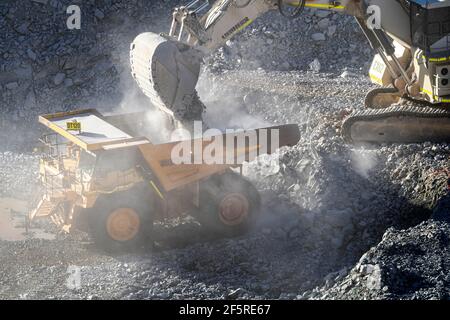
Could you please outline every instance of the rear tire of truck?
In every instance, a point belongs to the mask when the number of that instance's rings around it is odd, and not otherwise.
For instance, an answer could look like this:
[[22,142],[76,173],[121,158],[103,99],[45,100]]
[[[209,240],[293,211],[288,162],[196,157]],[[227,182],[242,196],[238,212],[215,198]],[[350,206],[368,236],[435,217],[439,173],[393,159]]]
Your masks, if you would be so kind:
[[98,198],[95,205],[89,212],[89,228],[91,237],[99,248],[110,253],[116,253],[136,250],[144,245],[146,241],[150,239],[153,227],[153,213],[155,202],[153,196],[143,188],[135,188],[127,191],[114,193],[109,195],[103,195]]
[[200,224],[208,230],[219,236],[232,237],[241,235],[247,232],[255,222],[260,210],[261,202],[259,193],[252,183],[241,176],[233,172],[227,172],[227,173],[213,177],[200,184],[200,204],[196,217]]

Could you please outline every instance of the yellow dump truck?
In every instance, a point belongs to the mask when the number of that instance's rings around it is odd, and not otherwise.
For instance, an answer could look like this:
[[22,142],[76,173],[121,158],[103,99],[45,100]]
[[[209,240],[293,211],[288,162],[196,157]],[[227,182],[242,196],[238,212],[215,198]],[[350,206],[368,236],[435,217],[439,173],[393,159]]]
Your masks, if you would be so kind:
[[[39,116],[39,122],[47,127],[46,132],[41,139],[43,150],[40,162],[40,178],[43,188],[42,197],[28,216],[30,223],[37,218],[50,217],[62,230],[69,232],[75,228],[88,231],[97,245],[108,251],[134,248],[151,238],[153,222],[189,214],[195,217],[203,226],[223,235],[233,235],[245,232],[254,221],[260,209],[260,197],[255,187],[238,173],[242,163],[173,163],[173,149],[183,143],[198,144],[203,152],[215,140],[210,137],[154,145],[148,138],[138,135],[147,124],[143,113],[104,116],[94,109],[73,111]],[[255,153],[249,151],[260,150],[263,142],[261,136],[269,140],[269,154],[273,149],[270,145],[273,135],[265,133],[252,142],[232,148],[234,160],[240,155],[247,161],[253,160]],[[277,131],[277,147],[296,144],[300,138],[297,124],[263,129],[272,132]],[[236,142],[245,132],[222,135],[222,137]],[[227,158],[230,149],[224,148],[223,157]]]

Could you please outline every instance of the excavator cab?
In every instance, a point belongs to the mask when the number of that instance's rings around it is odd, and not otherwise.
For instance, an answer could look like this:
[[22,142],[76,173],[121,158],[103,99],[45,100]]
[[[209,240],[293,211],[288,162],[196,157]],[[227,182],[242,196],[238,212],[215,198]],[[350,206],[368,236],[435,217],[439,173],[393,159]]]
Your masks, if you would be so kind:
[[446,59],[450,57],[450,3],[447,1],[437,1],[411,0],[410,3],[411,27],[413,45],[422,50],[423,50],[425,56],[432,59]]
[[428,101],[432,103],[450,103],[450,3],[447,1],[440,1],[434,0],[430,1],[418,0],[411,0],[410,6],[412,43],[419,53],[420,59],[416,64],[416,69],[424,74],[421,87],[422,94],[426,95]]

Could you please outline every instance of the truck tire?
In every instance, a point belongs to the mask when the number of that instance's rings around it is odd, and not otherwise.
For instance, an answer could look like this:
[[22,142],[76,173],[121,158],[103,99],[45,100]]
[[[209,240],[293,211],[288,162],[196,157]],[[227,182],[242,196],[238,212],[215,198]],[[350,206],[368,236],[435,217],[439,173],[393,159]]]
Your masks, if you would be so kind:
[[221,175],[215,176],[201,183],[200,188],[200,199],[199,208],[196,217],[200,224],[208,230],[220,236],[230,237],[242,235],[247,232],[254,223],[260,211],[261,202],[259,193],[252,183],[236,173],[230,171]]
[[153,221],[155,206],[154,198],[151,193],[146,191],[145,187],[136,187],[127,191],[114,193],[107,195],[102,195],[98,198],[94,207],[90,209],[88,222],[91,237],[99,248],[111,253],[127,251],[131,251],[143,246],[146,240],[150,239],[153,227]]

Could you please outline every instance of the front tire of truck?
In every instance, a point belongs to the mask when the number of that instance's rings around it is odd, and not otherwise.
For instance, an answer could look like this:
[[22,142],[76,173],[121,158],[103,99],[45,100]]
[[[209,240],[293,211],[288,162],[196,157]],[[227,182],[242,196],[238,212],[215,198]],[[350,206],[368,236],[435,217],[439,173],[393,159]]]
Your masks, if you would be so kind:
[[200,186],[200,200],[199,209],[196,215],[197,219],[203,227],[219,236],[232,237],[241,235],[247,232],[253,226],[260,211],[261,202],[259,193],[252,183],[234,172],[230,171],[218,176],[213,177],[203,182]]
[[136,187],[127,191],[105,195],[101,195],[97,200],[95,206],[89,210],[89,228],[91,237],[99,248],[107,252],[114,253],[132,251],[143,247],[147,240],[151,241],[151,237],[153,226],[153,222],[154,198],[143,188]]

